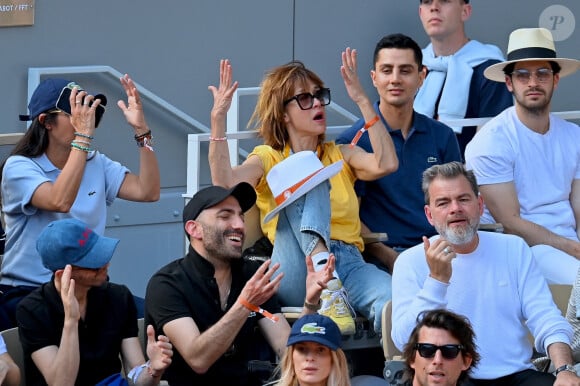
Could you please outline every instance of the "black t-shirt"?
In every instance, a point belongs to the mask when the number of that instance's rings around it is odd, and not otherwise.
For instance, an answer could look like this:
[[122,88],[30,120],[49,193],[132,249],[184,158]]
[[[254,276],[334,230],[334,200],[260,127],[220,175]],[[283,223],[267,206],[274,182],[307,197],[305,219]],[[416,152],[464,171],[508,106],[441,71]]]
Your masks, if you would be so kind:
[[[135,304],[131,293],[126,286],[108,283],[100,287],[89,289],[85,319],[78,322],[80,362],[76,385],[93,385],[111,375],[121,371],[120,351],[122,339],[138,336],[138,329]],[[24,354],[27,385],[47,385],[31,358],[31,354],[44,347],[60,344],[64,322],[64,311],[62,301],[52,281],[42,285],[21,301],[16,312],[19,329],[20,338]]]
[[[212,264],[200,256],[190,246],[189,253],[185,257],[172,262],[161,269],[150,279],[146,293],[145,323],[154,325],[157,334],[163,334],[163,326],[170,321],[184,317],[192,317],[201,333],[202,333],[219,321],[236,300],[245,284],[260,266],[259,262],[243,259],[231,261],[232,281],[226,312],[221,309],[218,287],[214,277],[214,268]],[[262,337],[257,324],[258,320],[262,318],[261,314],[251,313],[234,340],[232,347],[213,364],[205,374],[198,374],[194,372],[175,348],[171,366],[166,371],[164,377],[171,385],[249,385],[253,384],[248,373],[248,360],[259,359],[259,349],[257,342],[261,341]],[[280,313],[280,307],[275,296],[261,306],[272,313]]]

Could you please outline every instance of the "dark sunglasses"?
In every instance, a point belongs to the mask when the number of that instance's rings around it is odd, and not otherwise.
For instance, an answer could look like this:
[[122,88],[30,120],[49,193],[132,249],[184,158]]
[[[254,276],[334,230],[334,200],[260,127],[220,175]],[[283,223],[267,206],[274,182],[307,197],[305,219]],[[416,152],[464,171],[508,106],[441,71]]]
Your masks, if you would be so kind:
[[424,358],[433,358],[438,350],[440,350],[442,355],[445,359],[455,359],[464,348],[464,345],[453,344],[449,344],[440,346],[432,344],[426,343],[418,343],[414,345],[420,356]]
[[305,110],[311,109],[313,106],[315,98],[319,100],[323,106],[329,105],[331,101],[330,88],[321,88],[313,94],[309,93],[302,93],[294,96],[285,101],[284,102],[284,106],[293,101],[296,100],[300,109]]
[[[70,115],[71,111],[70,100],[69,100],[71,92],[73,87],[80,87],[72,82],[67,86],[63,88],[57,101],[55,105],[56,109],[60,110]],[[103,94],[95,95],[95,99],[100,99],[101,101],[95,112],[95,127],[98,127],[101,119],[105,111],[105,107],[107,103],[107,98]],[[79,88],[79,91],[82,91],[82,88]]]

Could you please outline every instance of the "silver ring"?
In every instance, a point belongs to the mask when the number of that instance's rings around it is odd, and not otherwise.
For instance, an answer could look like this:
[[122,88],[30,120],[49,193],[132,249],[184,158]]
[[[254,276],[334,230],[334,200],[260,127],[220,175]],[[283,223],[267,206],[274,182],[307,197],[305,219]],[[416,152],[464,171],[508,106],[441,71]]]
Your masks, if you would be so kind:
[[450,246],[448,246],[444,248],[443,251],[446,255],[450,253],[451,253],[451,251],[449,247]]
[[80,104],[82,102],[77,100],[76,103],[76,104]]
[[88,103],[83,103],[84,106],[88,106],[90,104]]

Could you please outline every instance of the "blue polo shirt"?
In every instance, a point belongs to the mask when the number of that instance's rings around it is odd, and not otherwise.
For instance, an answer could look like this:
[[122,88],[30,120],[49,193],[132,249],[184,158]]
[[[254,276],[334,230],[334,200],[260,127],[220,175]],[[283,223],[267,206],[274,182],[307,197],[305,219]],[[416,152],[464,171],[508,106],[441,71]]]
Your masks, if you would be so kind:
[[[456,136],[450,127],[416,112],[413,116],[413,125],[407,138],[403,138],[401,130],[390,128],[379,110],[379,103],[375,102],[375,109],[389,131],[394,144],[399,162],[399,169],[393,173],[374,181],[357,181],[355,187],[357,194],[361,198],[360,217],[363,223],[373,232],[387,232],[388,240],[385,244],[391,247],[408,248],[422,242],[421,236],[433,236],[436,230],[427,222],[424,211],[424,197],[421,186],[423,171],[433,165],[462,160]],[[355,134],[364,124],[364,120],[360,119],[350,128],[344,131],[337,139],[337,143],[350,143]],[[372,153],[368,131],[359,139],[358,146]]]
[[113,203],[129,170],[118,162],[113,161],[103,154],[96,151],[88,154],[83,176],[74,202],[68,214],[38,209],[32,205],[31,201],[35,191],[43,183],[56,181],[61,172],[48,158],[45,154],[32,158],[16,155],[9,157],[5,163],[1,185],[2,197],[2,207],[6,224],[6,245],[2,264],[0,284],[14,286],[38,286],[50,280],[53,273],[43,266],[41,258],[36,249],[36,238],[45,226],[52,221],[64,218],[75,218],[83,221],[98,234],[104,234],[107,217],[107,207]]

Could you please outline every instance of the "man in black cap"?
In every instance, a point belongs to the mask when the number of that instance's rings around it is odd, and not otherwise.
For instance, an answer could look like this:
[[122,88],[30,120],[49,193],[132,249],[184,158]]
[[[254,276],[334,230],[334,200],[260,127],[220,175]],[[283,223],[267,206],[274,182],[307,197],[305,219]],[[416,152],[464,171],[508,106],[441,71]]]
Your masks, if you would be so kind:
[[[275,294],[282,278],[282,273],[271,279],[280,265],[271,265],[269,260],[263,263],[241,258],[245,234],[244,213],[253,206],[257,196],[251,185],[243,182],[229,189],[217,186],[211,186],[201,190],[194,195],[183,211],[184,228],[190,242],[189,252],[185,257],[174,261],[162,268],[150,279],[146,293],[146,323],[154,326],[157,333],[167,335],[176,348],[172,364],[165,373],[165,377],[172,386],[197,384],[212,385],[262,385],[261,381],[252,374],[252,360],[261,359],[257,349],[263,337],[279,356],[283,353],[290,330],[288,323],[280,312],[280,307]],[[317,311],[321,292],[331,278],[334,270],[334,257],[331,256],[324,270],[315,273],[310,258],[306,259],[308,269],[304,314]]]

